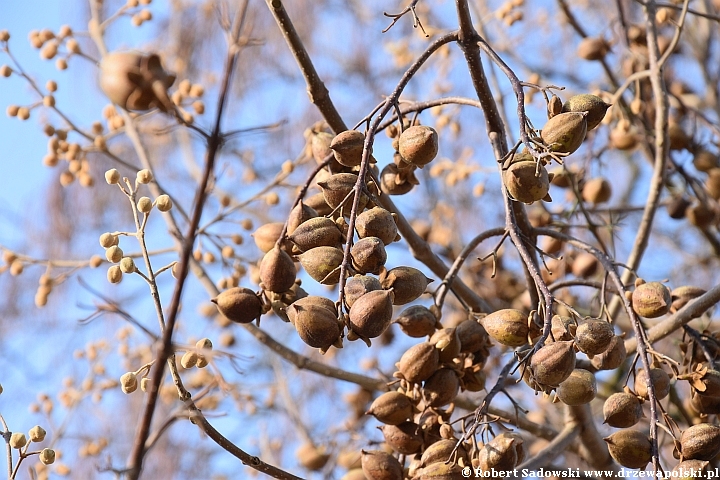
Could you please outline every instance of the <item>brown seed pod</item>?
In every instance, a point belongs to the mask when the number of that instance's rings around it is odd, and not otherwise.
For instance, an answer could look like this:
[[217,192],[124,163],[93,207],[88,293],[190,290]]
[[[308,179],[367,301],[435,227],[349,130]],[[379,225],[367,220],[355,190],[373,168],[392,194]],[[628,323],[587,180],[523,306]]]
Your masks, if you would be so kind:
[[376,290],[367,293],[355,301],[350,310],[349,315],[349,327],[360,337],[365,339],[378,337],[388,328],[392,321],[393,306],[392,301],[394,292],[386,290]]
[[302,266],[311,277],[322,284],[333,285],[339,283],[340,273],[340,268],[343,258],[343,251],[338,248],[327,246],[320,246],[309,250],[303,253],[298,257]]
[[379,421],[385,424],[392,425],[398,425],[406,421],[412,417],[414,410],[414,406],[410,399],[405,395],[398,392],[386,392],[376,399],[371,405],[369,409],[366,413],[373,416]]
[[616,149],[624,151],[635,149],[639,142],[639,135],[636,129],[632,127],[626,127],[620,124],[618,124],[610,133],[609,137],[611,146]]
[[720,163],[717,155],[705,149],[701,149],[695,153],[693,159],[693,164],[696,169],[703,172],[708,172],[713,169],[720,167]]
[[595,397],[597,393],[597,388],[596,379],[593,373],[583,369],[575,369],[567,379],[560,383],[556,391],[558,399],[567,405],[574,406],[586,404],[592,401]]
[[411,191],[416,183],[409,181],[407,177],[400,173],[398,167],[394,163],[390,163],[383,168],[380,175],[381,189],[383,193],[390,195],[403,195]]
[[163,68],[159,56],[155,54],[146,55],[136,52],[114,52],[104,56],[100,63],[100,87],[112,102],[126,109],[144,111],[156,107],[163,111],[171,110],[173,105],[167,94],[167,89],[175,82],[175,76],[166,72]]
[[716,219],[716,212],[704,203],[698,203],[690,206],[686,209],[685,214],[690,224],[702,229],[709,227]]
[[382,431],[386,443],[397,452],[403,454],[410,455],[418,452],[423,444],[423,440],[419,426],[413,422],[405,422],[398,425],[384,425],[378,428]]
[[636,394],[645,399],[649,399],[649,395],[648,391],[650,383],[654,386],[656,398],[660,400],[664,398],[669,394],[670,388],[670,377],[662,368],[651,368],[650,373],[650,382],[648,381],[648,377],[643,369],[639,369],[635,377],[635,381],[634,386]]
[[578,149],[582,144],[585,138],[588,127],[586,118],[587,112],[569,112],[562,113],[548,120],[541,132],[541,137],[545,143],[552,151],[560,153],[572,153]]
[[502,309],[488,315],[481,320],[482,325],[490,337],[497,342],[509,347],[518,347],[524,345],[528,342],[529,328],[527,315],[520,311],[515,309]]
[[467,353],[476,352],[489,345],[490,342],[489,337],[483,326],[476,319],[467,319],[459,324],[456,330],[461,346],[460,352]]
[[566,316],[554,315],[551,324],[551,332],[555,341],[566,341],[571,340],[574,338],[577,327],[577,323],[572,317]]
[[459,337],[455,327],[451,328],[445,328],[435,331],[432,335],[429,341],[432,344],[439,350],[441,363],[452,363],[454,358],[456,358],[460,353],[461,346]]
[[562,107],[562,112],[587,112],[586,118],[588,131],[592,130],[598,126],[602,121],[608,109],[611,105],[606,103],[598,96],[590,94],[580,94],[569,97]]
[[[459,464],[459,459],[463,458],[463,465],[467,465],[469,463],[466,449],[461,444],[456,451],[457,440],[449,439],[441,439],[426,448],[421,457],[420,464],[423,467],[438,463],[443,464],[450,459],[452,464]],[[454,451],[456,455],[452,455]]]
[[575,338],[575,342],[580,351],[588,355],[596,355],[605,351],[609,346],[611,341],[615,335],[612,325],[605,320],[589,319],[581,323],[577,328]]
[[694,478],[707,478],[708,468],[710,464],[708,461],[700,460],[684,460],[674,467],[671,473],[671,478],[681,480],[691,480]]
[[537,165],[535,161],[522,161],[511,164],[509,168],[503,172],[503,181],[509,194],[516,200],[528,204],[541,200],[551,198],[548,196],[549,186],[549,177],[546,168],[541,165]]
[[659,282],[649,282],[640,285],[633,291],[632,298],[632,307],[637,315],[647,318],[654,318],[662,316],[669,312],[672,303],[671,292],[666,286]]
[[399,461],[391,455],[385,452],[378,450],[372,450],[368,451],[362,450],[361,453],[362,470],[367,480],[403,480],[403,468]]
[[399,138],[398,149],[403,161],[411,165],[422,168],[433,160],[437,156],[438,150],[438,134],[432,127],[416,125],[409,128],[402,132]]
[[255,243],[260,250],[266,253],[273,249],[282,232],[284,224],[281,222],[275,222],[273,223],[268,223],[261,226],[251,235]]
[[548,102],[547,107],[547,115],[548,119],[549,119],[561,113],[563,107],[562,100],[556,94],[552,94]]
[[[330,149],[330,145],[334,137],[331,133],[321,131],[317,132],[312,132],[310,143],[312,155],[316,163],[320,164],[325,160],[327,156],[332,154],[334,152]],[[331,169],[334,171],[337,169]]]
[[411,383],[419,383],[427,379],[437,370],[439,363],[439,353],[435,347],[427,342],[425,342],[409,348],[402,356],[400,360],[396,365],[399,371],[400,377]]
[[624,392],[612,394],[605,402],[603,406],[604,423],[616,428],[628,428],[638,423],[643,416],[643,412],[641,403],[637,396]]
[[[324,181],[318,182],[318,184],[322,189],[325,200],[330,207],[334,209],[343,204],[343,211],[345,216],[349,216],[354,199],[354,194],[351,195],[358,178],[357,174],[347,173],[339,173],[331,176]],[[359,206],[359,212],[363,211],[369,200],[366,194],[361,194]]]
[[533,378],[539,385],[551,387],[557,386],[571,375],[574,369],[576,360],[573,341],[561,341],[546,345],[536,351],[533,355],[530,362],[530,368],[532,372]]
[[583,186],[581,194],[584,201],[591,203],[595,205],[601,203],[607,202],[610,198],[612,194],[612,189],[609,182],[604,177],[598,177],[586,181]]
[[357,130],[349,130],[340,133],[333,138],[330,144],[331,149],[337,162],[346,167],[355,167],[361,164],[365,135]]
[[329,215],[333,209],[328,205],[322,192],[319,192],[310,196],[305,199],[305,203],[308,207],[312,208],[317,212],[318,216],[322,216]]
[[424,382],[422,391],[425,402],[431,407],[441,407],[446,405],[453,401],[457,395],[460,384],[458,376],[454,370],[447,368],[441,368],[434,373]]
[[720,414],[720,397],[716,397],[701,395],[692,390],[690,404],[695,411],[703,415]]
[[522,437],[515,433],[502,433],[484,445],[478,454],[478,465],[481,471],[493,471],[512,470],[524,460],[525,455]]
[[398,234],[397,226],[394,218],[390,212],[380,207],[374,207],[357,215],[355,226],[360,238],[373,237],[377,237],[382,241],[385,246],[395,241]]
[[407,335],[414,338],[418,338],[430,335],[435,331],[438,324],[437,317],[426,307],[418,305],[414,305],[403,310],[395,321],[403,332]]
[[689,460],[693,459],[702,460],[711,460],[720,453],[720,427],[706,423],[700,423],[692,426],[683,431],[680,439],[680,443],[682,459]]
[[617,463],[624,467],[633,469],[644,468],[650,461],[652,457],[652,446],[649,438],[645,433],[635,430],[621,430],[604,439],[608,445],[608,449],[610,454]]
[[712,397],[720,397],[720,371],[708,367],[708,364],[703,363],[696,366],[695,370],[688,374],[678,377],[678,379],[683,379],[688,380],[693,390],[702,395]]
[[381,276],[380,280],[383,288],[388,289],[392,288],[394,292],[394,305],[403,305],[415,300],[423,294],[426,288],[433,280],[428,278],[419,270],[412,267],[402,266],[391,269]]
[[465,478],[463,472],[465,472],[461,466],[453,463],[436,462],[420,469],[413,478],[419,480],[459,480]]
[[378,274],[384,266],[387,259],[387,255],[384,244],[378,237],[365,237],[356,242],[351,249],[351,255],[353,266],[358,272],[365,274]]
[[297,312],[298,307],[304,307],[315,306],[324,308],[332,313],[337,314],[337,310],[333,301],[327,298],[319,296],[311,296],[307,295],[297,299],[287,308],[288,319],[294,324],[296,310]]
[[604,38],[600,37],[586,37],[579,44],[577,52],[578,57],[589,61],[602,60],[610,50],[610,46]]
[[287,291],[294,285],[296,273],[295,265],[291,257],[285,251],[276,247],[265,254],[261,263],[259,276],[264,288],[265,289],[273,292],[280,293]]
[[673,121],[670,121],[668,127],[669,150],[677,150],[690,149],[692,143],[692,139],[684,130],[681,125]]
[[571,273],[580,278],[588,278],[594,275],[597,271],[599,266],[599,262],[595,256],[588,252],[580,252],[572,261]]
[[599,370],[613,370],[621,365],[625,361],[627,354],[625,347],[624,340],[621,336],[614,336],[610,342],[608,348],[601,353],[594,356],[591,361],[592,365]]
[[688,302],[705,294],[707,291],[699,287],[691,286],[683,286],[675,288],[671,292],[671,298],[672,302],[670,311],[674,313],[684,307]]
[[318,216],[318,213],[312,208],[301,201],[293,208],[289,216],[288,221],[287,235],[292,235],[299,225],[309,220]]
[[[288,309],[288,316],[293,318],[292,322],[303,342],[312,347],[326,350],[332,345],[337,342],[341,334],[341,330],[337,318],[337,312],[328,308],[324,303],[325,299],[313,302],[305,301],[303,302],[299,301],[292,304]],[[323,297],[307,297],[305,298],[321,299]]]
[[292,242],[302,251],[306,252],[314,248],[323,246],[332,247],[336,247],[342,243],[343,237],[341,231],[332,219],[324,217],[316,217],[308,220],[299,225],[288,238]]
[[310,442],[306,442],[297,449],[295,453],[296,457],[301,465],[306,469],[312,471],[318,471],[322,469],[330,458],[330,455],[326,452],[324,448],[319,448]]
[[685,197],[681,195],[677,195],[672,198],[666,205],[666,209],[670,218],[678,220],[684,218],[685,218],[687,208],[692,204]]
[[216,304],[218,311],[230,320],[239,323],[250,323],[261,316],[262,312],[262,302],[258,296],[250,289],[241,287],[234,287],[222,292],[210,302]]
[[370,276],[358,274],[348,279],[345,286],[345,301],[349,307],[352,307],[356,300],[368,292],[383,289],[378,279]]

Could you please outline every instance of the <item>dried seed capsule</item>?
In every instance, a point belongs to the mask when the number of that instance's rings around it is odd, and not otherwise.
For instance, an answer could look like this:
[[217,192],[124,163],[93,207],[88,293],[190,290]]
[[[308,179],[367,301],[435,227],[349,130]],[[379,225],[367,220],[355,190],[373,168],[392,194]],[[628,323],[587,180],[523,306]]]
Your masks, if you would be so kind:
[[291,235],[294,233],[298,226],[307,221],[318,216],[318,212],[301,201],[292,210],[288,218],[287,234]]
[[461,352],[466,353],[476,352],[490,344],[489,336],[479,321],[471,318],[460,323],[457,327],[457,333],[461,346]]
[[[449,459],[453,460],[456,459],[463,459],[463,464],[467,465],[468,458],[466,449],[462,445],[457,448],[457,441],[450,439],[441,439],[426,448],[421,457],[420,464],[423,467],[438,463],[444,464]],[[451,459],[451,455],[456,450],[456,456]],[[452,462],[456,464],[460,462],[456,460]]]
[[54,463],[56,458],[56,453],[53,449],[45,448],[40,452],[39,457],[40,461],[45,465],[49,465]]
[[637,396],[624,392],[612,394],[605,402],[603,406],[604,423],[616,428],[628,428],[638,423],[643,416],[642,406]]
[[666,209],[670,218],[677,220],[685,218],[687,208],[691,205],[688,199],[681,195],[677,195],[672,197],[666,205]]
[[621,365],[625,361],[627,354],[623,338],[619,336],[614,336],[607,349],[603,352],[593,357],[591,361],[592,365],[599,370],[613,370]]
[[362,470],[367,480],[403,480],[403,468],[399,461],[391,455],[385,452],[378,450],[372,450],[368,451],[362,450],[361,453]]
[[704,149],[701,149],[695,153],[693,159],[693,164],[698,171],[708,172],[712,169],[720,167],[720,163],[718,159],[718,156],[709,151]]
[[127,372],[121,376],[120,381],[121,389],[123,393],[128,394],[132,393],[137,389],[138,383],[136,374],[132,372]]
[[390,195],[403,195],[411,191],[416,183],[415,183],[409,179],[414,178],[414,174],[402,174],[395,163],[390,163],[384,167],[380,174],[381,189],[383,193]]
[[[326,203],[334,209],[343,204],[343,211],[345,216],[349,216],[354,199],[354,195],[352,193],[358,178],[357,174],[347,173],[339,173],[331,176],[325,181],[317,182],[322,189]],[[366,194],[361,194],[359,206],[359,212],[363,211],[369,200]]]
[[262,252],[266,253],[273,249],[277,242],[281,234],[284,224],[281,222],[275,222],[273,223],[268,223],[259,227],[251,236],[253,237],[255,243]]
[[394,268],[388,271],[380,278],[383,289],[388,289],[392,288],[394,293],[394,305],[403,305],[416,299],[422,295],[427,287],[433,280],[428,278],[419,270],[412,267],[407,267],[403,266]]
[[458,376],[454,370],[447,368],[441,368],[434,373],[424,382],[422,391],[425,402],[431,407],[442,407],[453,401],[457,395],[460,384]]
[[600,37],[585,37],[580,43],[578,47],[577,54],[580,58],[591,61],[603,59],[610,50],[610,46],[604,38]]
[[343,258],[343,251],[337,248],[328,246],[320,246],[309,250],[299,256],[300,263],[311,277],[322,284],[333,285],[339,283],[340,273],[340,268]]
[[38,443],[44,440],[46,436],[46,432],[43,428],[38,425],[29,430],[29,435],[30,441]]
[[382,289],[382,286],[377,278],[366,275],[360,275],[358,274],[348,279],[345,286],[345,301],[349,307],[352,307],[356,300],[368,292]]
[[675,466],[672,471],[670,477],[680,480],[691,480],[694,478],[707,478],[708,468],[711,462],[700,460],[684,460]]
[[287,309],[287,314],[292,324],[295,320],[295,314],[299,307],[304,307],[315,306],[323,308],[337,316],[337,310],[334,302],[327,298],[319,296],[305,296],[292,303]]
[[399,138],[398,149],[403,161],[411,165],[422,168],[429,163],[437,156],[438,150],[438,134],[433,128],[426,126],[412,126],[404,131]]
[[258,296],[250,289],[241,287],[235,287],[224,291],[210,301],[216,304],[218,311],[230,320],[237,323],[250,323],[261,316],[262,312],[262,302]]
[[692,388],[698,393],[705,396],[714,397],[720,397],[720,371],[708,367],[708,364],[701,364],[696,367],[695,371],[687,375],[679,377],[689,380]]
[[430,343],[426,342],[414,346],[408,349],[402,356],[400,360],[396,365],[399,371],[401,377],[411,383],[419,383],[430,377],[437,369],[439,362],[439,352]]
[[353,266],[358,272],[365,274],[378,274],[385,264],[387,260],[387,254],[383,243],[378,237],[366,237],[361,239],[352,246],[351,251],[351,255]]
[[683,431],[680,440],[682,459],[712,460],[720,451],[720,427],[706,423],[700,423],[692,426]]
[[587,113],[583,112],[569,112],[567,113],[562,113],[548,120],[541,132],[541,137],[545,143],[552,151],[560,153],[572,153],[578,149],[582,144],[585,138],[587,130]]
[[167,89],[175,82],[175,76],[164,71],[157,54],[144,55],[134,52],[114,52],[104,56],[100,64],[100,87],[110,100],[126,109],[143,111],[155,107],[165,111],[171,108],[171,102],[167,95]]
[[363,133],[356,130],[349,130],[340,133],[333,138],[329,146],[333,153],[336,161],[340,164],[347,167],[353,167],[361,165],[365,136]]
[[610,132],[610,143],[613,148],[624,151],[632,150],[638,145],[640,137],[635,127],[625,127],[619,124]]
[[551,332],[555,341],[564,341],[571,340],[574,338],[577,328],[577,323],[572,317],[564,316],[554,315],[551,324]]
[[670,121],[668,127],[669,150],[679,150],[688,149],[692,144],[692,139],[684,130],[681,125],[680,125],[674,121]]
[[714,222],[716,217],[716,212],[704,203],[700,203],[689,206],[684,213],[690,224],[702,229],[702,228],[706,228]]
[[364,212],[357,216],[355,226],[360,238],[373,237],[378,237],[386,246],[395,241],[398,231],[395,220],[391,213],[383,208],[376,206]]
[[414,305],[402,311],[395,321],[403,332],[407,335],[414,338],[419,338],[430,335],[435,331],[438,323],[437,319],[433,313],[426,307],[418,305]]
[[581,352],[585,353],[590,356],[599,354],[605,351],[609,347],[611,342],[615,335],[612,325],[605,320],[589,319],[578,326],[576,331],[575,342]]
[[318,471],[322,469],[330,458],[330,456],[323,448],[319,448],[310,442],[306,442],[297,449],[295,453],[296,457],[301,465],[305,468],[311,471]]
[[302,251],[307,251],[321,246],[336,247],[342,243],[343,237],[342,233],[338,226],[332,219],[324,217],[316,217],[308,220],[299,225],[288,238]]
[[633,292],[632,297],[632,307],[637,315],[647,318],[655,318],[664,315],[669,312],[672,303],[671,292],[666,286],[659,282],[649,282],[638,286]]
[[327,203],[322,192],[319,192],[315,194],[310,196],[305,199],[305,203],[308,207],[312,208],[317,212],[318,216],[322,216],[329,215],[333,210]]
[[419,451],[423,443],[420,427],[415,422],[405,422],[398,425],[384,425],[378,428],[382,431],[386,443],[394,450],[399,453],[408,455],[416,453]]
[[635,377],[635,392],[641,397],[645,399],[649,399],[649,383],[653,385],[655,390],[655,394],[658,401],[664,398],[669,394],[670,388],[670,377],[662,368],[651,368],[650,373],[650,383],[648,380],[648,376],[643,369],[639,369]]
[[673,312],[679,310],[686,305],[689,301],[705,294],[706,290],[698,287],[690,286],[682,286],[672,290],[671,297],[672,302],[670,311]]
[[587,130],[589,131],[597,127],[602,121],[608,109],[611,105],[606,103],[598,96],[590,94],[580,94],[569,97],[562,107],[562,112],[587,112]]
[[260,279],[265,289],[273,292],[280,293],[287,291],[294,285],[296,274],[296,270],[295,265],[292,259],[285,251],[275,247],[264,255],[260,267]]
[[405,422],[412,417],[414,410],[413,404],[407,396],[397,392],[386,392],[376,399],[371,405],[369,409],[366,413],[373,416],[379,421],[385,424],[392,425],[398,425]]
[[502,309],[488,315],[481,320],[483,326],[492,339],[506,346],[513,347],[518,347],[524,345],[528,342],[529,328],[527,315],[518,310],[512,309]]
[[479,468],[483,471],[509,471],[514,469],[517,465],[523,461],[525,456],[522,437],[514,433],[502,433],[489,442],[485,444],[478,454],[478,462]]
[[[311,148],[312,156],[319,165],[333,152],[330,148],[330,144],[334,137],[331,133],[322,131],[318,132],[312,132],[311,139]],[[340,168],[335,160],[332,160],[331,165],[331,170],[336,171]]]
[[545,345],[534,353],[530,362],[530,369],[532,370],[533,378],[539,385],[551,387],[557,386],[571,375],[574,369],[576,360],[573,341],[561,341]]
[[355,301],[349,312],[349,326],[356,334],[362,338],[374,338],[380,336],[389,326],[392,321],[393,303],[393,292],[386,290],[376,290],[367,293]]
[[549,177],[547,171],[544,166],[538,164],[532,160],[514,162],[508,169],[503,172],[503,181],[508,192],[513,199],[527,204],[531,204],[536,201],[543,200],[550,201],[549,193]]
[[595,397],[597,393],[597,388],[596,379],[593,373],[583,369],[575,369],[567,379],[560,383],[556,391],[558,399],[567,405],[574,406],[586,404],[592,401]]
[[460,354],[461,344],[456,328],[445,328],[434,332],[429,341],[432,344],[439,350],[440,356],[440,361],[443,363],[452,363],[454,358]]
[[691,390],[691,399],[690,404],[693,409],[697,412],[704,415],[720,414],[720,397],[715,397],[698,394],[695,390]]
[[650,462],[652,455],[652,446],[650,440],[646,434],[636,430],[621,430],[604,439],[608,445],[609,454],[622,466],[633,469],[644,468]]
[[323,350],[327,350],[332,345],[337,342],[340,337],[341,331],[338,323],[336,311],[327,308],[327,306],[319,303],[303,302],[295,302],[288,309],[288,317],[292,309],[293,323],[301,339],[309,346]]
[[612,189],[610,184],[604,177],[598,177],[586,181],[583,186],[581,194],[584,201],[591,203],[595,205],[601,203],[607,202],[610,198],[612,194]]

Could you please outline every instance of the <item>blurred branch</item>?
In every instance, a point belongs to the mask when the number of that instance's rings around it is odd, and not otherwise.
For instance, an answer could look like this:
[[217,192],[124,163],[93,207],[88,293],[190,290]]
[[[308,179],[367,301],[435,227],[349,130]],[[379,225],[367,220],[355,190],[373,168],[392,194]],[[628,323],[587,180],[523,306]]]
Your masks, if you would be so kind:
[[528,469],[529,470],[536,470],[564,453],[567,448],[573,443],[581,432],[580,423],[574,419],[570,419],[565,425],[563,429],[550,442],[546,447],[535,453],[535,455],[516,467],[516,470]]

